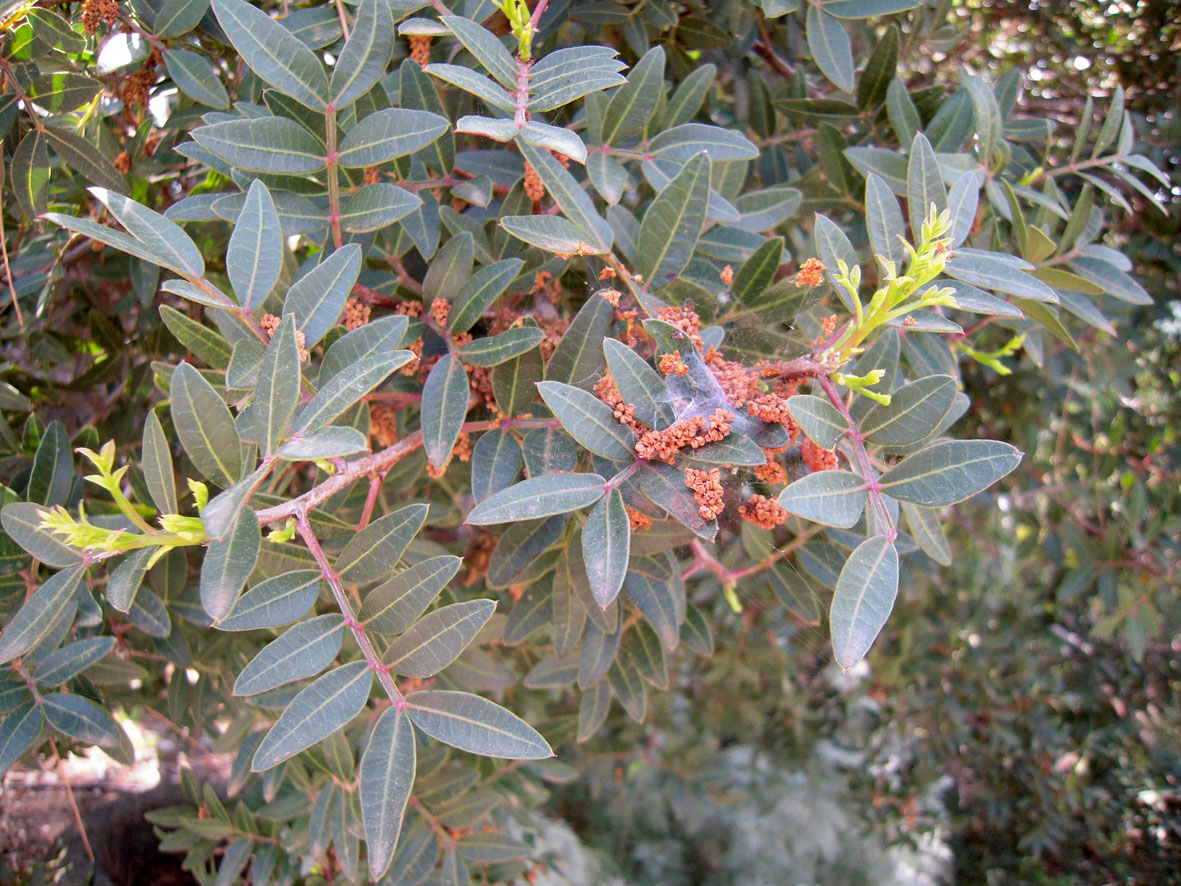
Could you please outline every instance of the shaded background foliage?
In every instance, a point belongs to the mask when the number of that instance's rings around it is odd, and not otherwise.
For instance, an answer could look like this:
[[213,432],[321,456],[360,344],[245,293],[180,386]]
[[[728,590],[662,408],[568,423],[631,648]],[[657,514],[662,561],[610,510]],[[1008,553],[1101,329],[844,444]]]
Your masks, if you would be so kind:
[[[584,777],[554,791],[541,809],[569,821],[582,843],[611,858],[588,859],[587,869],[639,883],[723,883],[805,870],[818,882],[880,882],[933,858],[964,883],[1011,876],[1034,882],[1170,882],[1179,866],[1178,653],[1178,357],[1176,294],[1181,275],[1177,95],[1179,34],[1168,3],[1120,4],[957,4],[948,28],[908,18],[899,73],[912,89],[938,81],[954,86],[959,61],[990,67],[994,80],[1014,67],[1030,71],[1020,111],[1056,119],[1055,148],[1068,154],[1086,95],[1123,85],[1142,151],[1173,178],[1173,189],[1156,189],[1167,214],[1127,188],[1106,242],[1128,255],[1155,304],[1122,311],[1114,337],[1072,323],[1080,353],[1044,335],[1001,375],[978,365],[964,372],[967,436],[1008,440],[1028,454],[1022,468],[981,500],[956,506],[950,540],[957,559],[943,574],[929,562],[908,569],[896,611],[859,683],[835,677],[827,635],[786,612],[769,587],[737,587],[737,613],[718,582],[708,577],[693,584],[690,599],[710,615],[717,651],[705,669],[678,660],[669,693],[650,692],[643,726],[614,711],[603,736],[569,761]],[[6,242],[15,292],[36,322],[19,327],[8,310],[4,344],[4,473],[19,490],[47,426],[61,420],[75,446],[138,439],[154,393],[152,360],[178,361],[195,350],[178,343],[158,318],[154,269],[84,240],[58,256],[63,233],[37,224],[6,200]],[[553,20],[569,14],[564,38],[615,45],[631,68],[657,39],[667,46],[669,76],[678,82],[706,61],[718,65],[720,88],[705,112],[713,122],[747,129],[761,138],[760,174],[773,176],[780,161],[804,193],[803,207],[780,227],[795,259],[808,257],[811,210],[827,211],[856,231],[861,177],[833,152],[832,131],[775,110],[775,100],[827,96],[834,88],[814,72],[804,90],[791,76],[810,62],[799,16],[778,17],[768,2],[753,4],[552,5]],[[158,130],[130,108],[82,125],[116,165],[127,164],[132,197],[157,208],[226,183],[176,152],[203,111],[186,102]],[[207,260],[224,253],[224,225],[188,226]],[[197,723],[208,701],[199,682],[194,697],[167,701],[177,721]],[[883,29],[873,21],[849,27],[857,59],[865,58]],[[53,203],[90,207],[80,179],[64,185],[55,171]],[[519,694],[514,709],[536,724],[551,712],[543,693]],[[128,99],[137,63],[99,78]],[[1012,333],[995,327],[981,329],[977,349],[1001,348]],[[581,297],[595,266],[568,272],[566,286]],[[400,272],[419,280],[426,266],[409,252]],[[726,563],[738,567],[757,545],[748,532],[746,552],[735,547]],[[211,29],[202,49],[225,55],[227,47]],[[576,844],[541,828],[570,857]],[[11,600],[26,587],[18,576],[5,586]],[[753,329],[738,329],[737,345],[755,342]],[[14,164],[18,141],[11,130],[5,148]],[[137,696],[105,695],[136,710]],[[1063,188],[1077,200],[1080,182],[1067,178]],[[836,139],[851,131],[838,120]]]

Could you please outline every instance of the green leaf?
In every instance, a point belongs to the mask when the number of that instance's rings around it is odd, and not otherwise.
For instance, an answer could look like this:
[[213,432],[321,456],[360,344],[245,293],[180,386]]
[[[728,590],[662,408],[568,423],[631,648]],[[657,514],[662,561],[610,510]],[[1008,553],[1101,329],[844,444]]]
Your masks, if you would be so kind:
[[449,555],[428,558],[394,576],[367,594],[358,614],[359,619],[368,629],[385,634],[402,634],[413,624],[456,574],[462,563],[461,558]]
[[197,370],[183,361],[173,373],[170,387],[173,424],[187,454],[199,471],[207,478],[222,488],[227,488],[239,479],[241,468],[241,445],[231,414],[219,395]]
[[712,541],[717,533],[717,524],[715,520],[706,521],[700,514],[698,505],[692,493],[684,486],[684,472],[665,464],[648,463],[638,474],[641,490],[648,499],[663,509],[672,517],[694,532],[699,537]]
[[151,250],[169,258],[165,266],[176,271],[183,276],[200,277],[204,275],[205,267],[200,251],[190,237],[174,222],[117,192],[97,187],[90,189],[95,198],[101,201],[130,234]]
[[635,417],[650,428],[663,429],[671,425],[676,419],[664,381],[657,373],[639,354],[616,339],[604,338],[603,348],[608,366],[624,401],[635,406]]
[[639,571],[641,561],[637,560],[626,574],[623,586],[631,600],[649,622],[669,650],[675,649],[680,635],[680,626],[685,617],[686,605],[683,588],[677,580],[651,574],[645,571]]
[[525,722],[501,706],[475,695],[464,692],[430,690],[410,694],[407,698],[409,716],[416,727],[431,737],[443,743],[474,754],[511,759],[544,759],[554,755],[544,738]]
[[800,574],[789,565],[775,562],[766,572],[770,588],[783,605],[808,625],[819,625],[821,615],[820,606],[815,594]]
[[609,711],[611,699],[611,691],[606,682],[597,682],[582,693],[579,710],[577,741],[583,742],[590,738],[599,728],[605,720]]
[[848,430],[848,423],[836,408],[826,399],[809,395],[797,395],[788,399],[788,410],[804,432],[811,440],[824,449],[832,449]]
[[255,428],[260,435],[259,442],[265,456],[274,455],[284,438],[285,432],[299,400],[301,374],[299,349],[296,341],[295,316],[286,313],[265,352],[258,374],[258,384],[252,402]]
[[[57,620],[77,605],[77,593],[85,573],[86,566],[79,566],[53,574],[21,605],[0,636],[0,664],[22,655],[34,646],[46,635]],[[13,506],[5,509],[6,514]]]
[[218,621],[229,613],[237,600],[259,557],[261,542],[259,522],[253,510],[245,507],[224,537],[210,541],[202,564],[200,582],[200,595],[202,606],[211,619]]
[[362,168],[378,165],[417,151],[433,142],[450,127],[447,119],[435,113],[404,108],[386,108],[368,115],[348,132],[339,147],[338,160],[341,165],[350,168]]
[[448,461],[462,427],[469,405],[470,392],[467,376],[462,363],[453,354],[446,354],[432,368],[423,387],[421,418],[424,450],[430,463],[439,468]]
[[209,7],[209,0],[165,0],[154,18],[153,28],[155,35],[161,38],[178,36],[192,30],[201,21]]
[[344,618],[338,613],[330,613],[298,623],[263,648],[246,666],[239,675],[233,687],[233,694],[237,696],[250,696],[318,674],[336,658],[344,638]]
[[222,28],[242,58],[258,77],[291,98],[313,110],[322,111],[328,102],[329,84],[322,65],[313,52],[289,31],[263,11],[242,0],[213,0],[212,7]]
[[346,244],[304,275],[290,287],[284,301],[284,313],[294,313],[297,321],[297,330],[305,334],[305,348],[312,348],[335,325],[357,280],[362,265],[362,251],[357,244]]
[[[885,99],[889,85],[896,73],[900,42],[900,36],[897,27],[890,25],[883,31],[867,61],[858,81],[857,96],[857,103],[860,108],[867,109],[880,105]],[[840,2],[827,4],[824,10],[834,15],[833,6],[840,6]]]
[[0,514],[0,521],[5,531],[20,547],[46,565],[58,568],[68,567],[79,563],[82,559],[80,551],[58,540],[42,523],[46,509],[31,502],[15,502],[4,507]]
[[462,836],[454,842],[458,853],[466,859],[479,864],[498,863],[528,857],[531,852],[529,847],[508,835],[491,831],[479,831]]
[[919,379],[893,391],[889,405],[875,404],[859,421],[859,429],[863,436],[871,442],[882,446],[896,446],[914,444],[931,435],[951,410],[957,391],[956,380],[943,374]]
[[553,126],[535,121],[528,121],[516,134],[518,145],[527,145],[562,154],[579,163],[585,163],[587,158],[586,146],[577,133],[563,127]]
[[781,491],[778,498],[779,504],[792,513],[824,525],[846,528],[854,526],[860,518],[866,503],[866,483],[864,478],[849,472],[837,470],[824,470],[814,472],[794,482]]
[[495,493],[475,506],[464,521],[471,525],[486,525],[535,519],[574,511],[595,503],[604,493],[605,479],[598,474],[554,474],[531,478]]
[[114,637],[105,636],[87,638],[70,643],[54,651],[37,665],[34,676],[37,683],[42,686],[58,686],[71,679],[105,656],[114,648],[116,641]]
[[515,110],[515,105],[511,94],[492,80],[466,67],[451,64],[433,63],[424,68],[425,72],[472,94],[493,108],[511,113]]
[[521,259],[513,258],[480,267],[463,285],[454,297],[452,309],[449,316],[449,328],[452,333],[468,332],[517,276],[524,265]]
[[413,504],[388,514],[373,522],[353,536],[337,558],[335,564],[336,573],[347,583],[364,584],[382,579],[392,571],[414,537],[419,532],[426,520],[428,509],[426,504]]
[[580,650],[578,674],[577,680],[579,688],[584,690],[598,683],[605,677],[618,651],[622,637],[623,619],[619,619],[614,631],[605,631],[592,620],[587,623]]
[[471,461],[471,490],[474,501],[480,502],[494,492],[508,487],[520,478],[524,462],[521,445],[510,432],[500,429],[495,429],[480,436],[473,450]]
[[632,659],[630,652],[625,647],[612,663],[607,674],[607,681],[613,693],[630,718],[637,722],[643,722],[646,710],[646,692],[642,678]]
[[947,196],[938,162],[933,148],[925,135],[918,133],[911,144],[907,170],[907,191],[912,237],[917,239],[923,223],[933,204],[937,212],[943,212],[947,207]]
[[712,657],[714,650],[714,640],[710,624],[701,610],[692,605],[688,605],[686,611],[686,617],[681,627],[681,639],[685,642],[687,647],[696,654],[705,657]]
[[402,827],[406,808],[416,775],[416,748],[413,728],[405,711],[394,706],[385,710],[377,720],[361,760],[358,776],[360,808],[368,851],[368,865],[371,877],[380,879],[391,865]]
[[944,272],[949,277],[969,284],[1035,301],[1058,304],[1057,294],[1046,284],[1001,259],[990,254],[977,253],[967,254],[958,251],[945,265]]
[[979,143],[978,153],[981,165],[987,168],[991,165],[991,156],[1001,139],[1002,121],[1002,113],[992,87],[982,79],[961,69],[960,80],[971,99],[975,114],[975,126]]
[[[379,385],[392,373],[414,358],[414,354],[406,350],[394,350],[385,352],[366,353],[350,364],[343,367],[320,388],[310,402],[297,412],[292,437],[302,437],[327,425]],[[384,336],[377,341],[389,341],[391,337]]]
[[626,83],[614,92],[604,113],[601,140],[601,144],[616,145],[628,138],[642,133],[656,111],[664,90],[665,52],[663,46],[657,45],[643,55],[630,72]]
[[[580,229],[589,245],[598,253],[606,252],[611,247],[614,236],[611,226],[598,214],[593,201],[580,182],[558,162],[549,150],[532,145],[521,139],[519,145],[522,154],[540,177],[548,194],[558,206],[564,216]],[[585,159],[585,148],[581,149]]]
[[48,724],[60,732],[85,744],[96,744],[103,747],[114,747],[119,746],[122,734],[118,726],[109,713],[88,699],[81,696],[61,693],[53,693],[42,697],[41,707]]
[[614,311],[610,303],[600,297],[592,296],[583,304],[552,354],[546,368],[546,379],[579,386],[588,386],[598,379],[604,360],[601,342],[607,337]]
[[[984,181],[984,173],[980,170],[973,170],[959,175],[954,182],[948,196],[948,207],[951,215],[952,225],[951,237],[953,248],[962,245],[969,235],[976,219],[980,189]],[[1053,251],[1052,244],[1049,252]],[[1048,257],[1049,253],[1042,257]]]
[[919,5],[918,0],[830,0],[824,4],[824,10],[837,17],[852,19],[859,19],[892,14],[908,10]]
[[351,233],[366,233],[384,228],[402,219],[422,206],[421,198],[389,183],[379,182],[364,187],[345,202],[341,211],[341,225],[344,230]]
[[839,20],[819,5],[809,4],[806,16],[806,33],[809,51],[823,74],[843,92],[853,92],[855,69],[850,39],[844,27]]
[[267,770],[336,732],[363,710],[368,699],[372,677],[368,663],[362,660],[343,665],[320,677],[297,694],[262,740],[254,756],[251,766],[252,770],[258,772]]
[[854,307],[846,289],[837,283],[835,275],[839,272],[839,262],[843,260],[850,269],[858,263],[856,252],[848,238],[838,226],[825,216],[816,214],[813,236],[816,255],[825,266],[825,277],[845,307],[853,312]]
[[47,148],[48,138],[40,131],[32,128],[21,140],[13,155],[9,171],[14,192],[21,210],[25,216],[31,219],[45,213],[47,206],[47,191],[50,174],[50,162]]
[[684,164],[704,151],[712,161],[729,160],[750,160],[759,157],[759,149],[740,132],[709,124],[695,123],[687,123],[658,132],[649,142],[648,153],[653,160],[666,160]]
[[209,501],[201,515],[206,532],[211,539],[223,539],[231,530],[234,524],[249,501],[269,472],[269,465],[264,464]]
[[286,117],[259,117],[250,119],[230,120],[200,127],[192,131],[192,137],[199,145],[237,169],[248,172],[269,173],[279,175],[302,175],[318,171],[326,167],[325,147],[300,124]]
[[215,330],[191,318],[186,314],[168,305],[160,305],[159,312],[162,320],[170,333],[188,350],[196,357],[213,369],[226,369],[232,357],[232,351],[225,337]]
[[1144,288],[1131,277],[1109,262],[1086,255],[1070,260],[1069,265],[1073,271],[1086,280],[1102,288],[1104,292],[1116,298],[1135,305],[1153,305],[1153,299]]
[[103,84],[99,81],[82,74],[66,71],[42,75],[34,80],[29,88],[29,96],[35,104],[54,114],[68,113],[90,103],[103,90]]
[[64,53],[79,53],[86,47],[86,39],[74,30],[67,21],[50,9],[33,7],[24,13],[35,37],[49,47],[61,49]]
[[585,571],[593,594],[600,607],[605,608],[614,600],[623,584],[629,563],[631,534],[630,522],[619,489],[613,489],[604,499],[600,500],[590,512],[582,532],[582,548]]
[[450,238],[438,252],[432,261],[422,282],[422,293],[423,303],[428,305],[439,298],[449,301],[453,295],[471,275],[474,256],[474,237],[468,232],[464,232]]
[[41,707],[30,700],[7,713],[0,721],[0,777],[4,776],[11,767],[33,744],[41,733],[43,715]]
[[163,514],[173,514],[179,512],[170,444],[165,435],[161,424],[154,410],[149,410],[145,423],[141,451],[141,463],[149,493],[159,512]]
[[243,307],[251,311],[261,305],[278,281],[283,265],[284,247],[279,218],[272,198],[265,184],[255,179],[250,185],[245,202],[230,237],[226,257],[226,268],[235,296]]
[[334,341],[327,351],[322,362],[320,379],[321,383],[346,369],[375,355],[387,355],[401,343],[408,328],[408,319],[401,315],[385,315],[347,333]]
[[871,247],[874,253],[894,262],[899,274],[905,269],[908,259],[907,250],[901,238],[904,230],[904,221],[897,200],[888,185],[877,174],[871,173],[866,178],[865,200],[867,209],[866,222]]
[[335,427],[329,426],[286,440],[277,450],[278,457],[286,460],[299,461],[340,457],[369,450],[369,441],[365,434],[353,427]]
[[564,255],[585,252],[589,248],[594,255],[600,252],[587,242],[587,235],[578,227],[563,217],[538,215],[540,216],[507,216],[499,219],[498,224],[511,235],[531,245],[555,254]]
[[498,39],[482,27],[469,19],[456,16],[443,15],[439,18],[484,68],[504,86],[512,91],[517,88],[517,65],[512,56]]
[[64,505],[74,479],[74,469],[70,442],[62,424],[55,420],[47,426],[34,455],[28,481],[26,498],[33,503],[49,506]]
[[495,600],[475,600],[445,606],[428,614],[412,626],[389,646],[383,660],[394,673],[413,678],[424,678],[433,676],[448,666],[460,655],[491,616],[496,607]]
[[846,670],[854,666],[867,653],[889,616],[897,594],[899,578],[898,553],[893,543],[883,536],[875,536],[861,543],[852,553],[843,567],[836,584],[830,610],[830,622],[834,655],[838,664]]
[[638,266],[648,288],[659,288],[678,275],[687,265],[695,250],[705,217],[709,193],[711,165],[708,155],[698,154],[687,162],[649,206],[641,222],[639,234],[640,261]]
[[74,132],[54,125],[45,125],[42,131],[48,140],[48,144],[61,159],[71,168],[89,180],[93,184],[117,193],[126,192],[126,185],[122,177],[107,158],[95,147]]
[[612,409],[592,394],[580,388],[553,381],[545,381],[537,385],[541,396],[566,431],[584,447],[606,458],[622,461],[634,459],[635,437],[631,430],[615,419]]
[[152,557],[158,552],[150,547],[130,552],[117,567],[111,571],[106,587],[106,596],[112,607],[118,611],[128,613],[133,606],[138,592],[142,585]]
[[935,510],[923,508],[907,502],[902,502],[901,507],[911,534],[922,550],[937,563],[948,567],[952,562],[952,552]]
[[942,507],[970,498],[1012,471],[1021,461],[1023,453],[1007,443],[991,440],[940,441],[906,458],[880,478],[881,489],[893,497],[927,507]]
[[217,109],[227,109],[230,103],[229,97],[216,70],[208,59],[197,53],[185,49],[167,48],[162,53],[168,75],[180,91],[198,103]]
[[497,335],[475,339],[459,348],[459,357],[465,363],[472,366],[484,367],[495,366],[517,357],[537,347],[546,336],[540,328],[533,326],[511,328]]
[[371,89],[385,72],[393,47],[393,33],[390,4],[385,0],[361,0],[356,9],[356,16],[351,33],[333,68],[329,90],[332,103],[338,110],[347,107]]
[[275,576],[260,583],[239,598],[228,615],[218,623],[217,629],[227,631],[240,631],[276,627],[291,623],[305,614],[314,604],[320,593],[322,576],[318,570],[296,570]]

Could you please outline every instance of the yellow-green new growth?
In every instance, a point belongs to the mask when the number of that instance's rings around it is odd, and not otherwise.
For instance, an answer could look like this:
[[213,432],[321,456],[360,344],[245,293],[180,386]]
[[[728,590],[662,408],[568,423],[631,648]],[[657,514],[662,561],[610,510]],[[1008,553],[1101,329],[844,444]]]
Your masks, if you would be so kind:
[[[882,272],[883,284],[874,292],[867,305],[862,304],[860,293],[862,278],[860,266],[850,267],[839,259],[835,280],[849,294],[854,310],[854,321],[818,358],[832,367],[840,367],[862,352],[864,342],[881,327],[918,310],[942,306],[955,307],[954,290],[944,287],[925,287],[943,271],[951,242],[945,236],[951,228],[950,211],[938,212],[933,203],[921,226],[918,249],[902,238],[909,257],[904,274],[898,274],[896,264],[879,255],[874,255]],[[851,376],[838,372],[833,375],[833,380],[886,406],[890,401],[889,395],[868,390],[883,377],[876,371],[863,376]]]

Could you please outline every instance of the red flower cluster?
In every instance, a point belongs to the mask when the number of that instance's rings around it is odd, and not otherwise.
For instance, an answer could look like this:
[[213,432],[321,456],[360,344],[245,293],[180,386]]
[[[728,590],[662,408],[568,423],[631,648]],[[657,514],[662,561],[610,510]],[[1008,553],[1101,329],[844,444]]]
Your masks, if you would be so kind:
[[636,445],[636,455],[642,459],[663,461],[673,465],[680,451],[687,448],[696,450],[710,443],[722,440],[731,430],[733,414],[719,408],[708,417],[698,416],[681,420],[661,431],[647,430],[640,437]]

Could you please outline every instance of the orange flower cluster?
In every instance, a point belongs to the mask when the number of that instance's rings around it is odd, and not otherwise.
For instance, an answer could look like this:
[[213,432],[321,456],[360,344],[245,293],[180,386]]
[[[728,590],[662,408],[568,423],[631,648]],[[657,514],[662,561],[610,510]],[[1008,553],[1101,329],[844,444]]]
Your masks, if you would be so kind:
[[638,531],[642,531],[650,528],[652,524],[652,519],[647,515],[629,506],[625,505],[625,509],[629,518],[630,527],[633,532]]
[[812,472],[836,469],[838,465],[838,461],[835,451],[822,448],[805,436],[801,443],[801,455],[805,463]]
[[158,50],[154,49],[140,69],[125,78],[120,94],[120,98],[126,107],[138,106],[142,109],[148,107],[150,86],[156,81],[156,64],[163,59]]
[[421,302],[410,300],[399,300],[394,306],[394,313],[401,314],[413,318],[420,317],[423,313],[424,308]]
[[343,312],[344,324],[347,330],[352,331],[365,325],[369,322],[371,314],[371,307],[357,298],[348,298]]
[[728,287],[732,284],[734,276],[734,272],[731,264],[726,264],[720,274],[720,279],[723,284]]
[[699,350],[704,346],[700,334],[700,317],[691,307],[687,305],[680,307],[674,306],[666,307],[659,312],[658,319],[668,323],[686,334]]
[[408,42],[410,49],[410,58],[422,67],[427,66],[430,62],[431,37],[429,35],[417,34],[408,36]]
[[755,525],[765,529],[773,529],[783,523],[790,514],[775,501],[759,494],[754,494],[744,503],[739,506],[739,513],[742,518]]
[[534,203],[538,203],[544,198],[545,192],[545,188],[540,176],[532,166],[526,160],[525,165],[524,190],[527,197]]
[[370,435],[379,448],[387,448],[395,444],[399,438],[396,415],[396,410],[385,404],[377,402],[370,402]]
[[568,156],[558,151],[551,150],[550,152],[555,159],[565,168],[569,168],[570,161]]
[[782,464],[774,459],[773,455],[767,454],[768,461],[763,465],[755,467],[753,472],[758,479],[770,485],[785,485],[787,482],[787,477],[786,470]]
[[823,320],[820,334],[812,340],[811,346],[816,347],[832,336],[835,330],[837,321],[837,316],[833,314]]
[[114,25],[118,22],[119,10],[117,0],[83,0],[82,9],[82,19],[86,33],[93,36],[96,32],[101,21],[109,25]]
[[723,490],[720,479],[720,469],[716,468],[707,471],[697,470],[689,468],[685,472],[685,485],[693,491],[700,515],[707,520],[715,519],[724,509]]
[[622,293],[617,289],[607,289],[599,290],[598,294],[605,300],[614,307],[618,308]]
[[805,262],[795,277],[795,285],[803,287],[812,288],[823,282],[823,274],[827,269],[825,265],[816,258],[809,258]]
[[658,361],[658,367],[660,371],[666,374],[674,374],[683,375],[688,373],[688,366],[684,363],[679,354],[663,354]]
[[615,269],[609,266],[605,266],[599,273],[599,280],[607,280],[616,278],[617,275]]
[[381,178],[381,171],[379,166],[369,166],[364,171],[364,184],[369,185],[374,184],[379,182]]
[[409,377],[415,375],[421,367],[421,361],[423,345],[421,337],[405,347],[405,349],[410,350],[416,357],[408,362],[399,372],[404,376]]
[[704,361],[714,374],[731,404],[736,407],[741,408],[760,393],[758,373],[738,362],[725,360],[715,348],[709,347],[704,356]]
[[718,408],[710,417],[698,416],[681,420],[661,431],[647,430],[640,437],[636,445],[636,453],[639,458],[647,460],[658,460],[672,465],[681,450],[687,448],[696,450],[710,443],[722,440],[731,430],[733,414]]
[[113,162],[114,167],[121,173],[126,174],[130,171],[131,165],[131,161],[130,156],[127,151],[121,151],[116,157]]
[[436,324],[442,329],[447,329],[451,304],[446,299],[436,298],[432,302],[430,308],[430,313]]
[[609,371],[594,385],[593,391],[600,400],[612,408],[615,419],[629,428],[638,436],[642,436],[648,429],[635,418],[635,408],[633,404],[627,404],[623,402],[622,397],[612,376]]
[[472,540],[464,556],[463,560],[467,568],[461,580],[462,586],[469,587],[479,581],[485,576],[495,542],[491,534],[481,528]]

